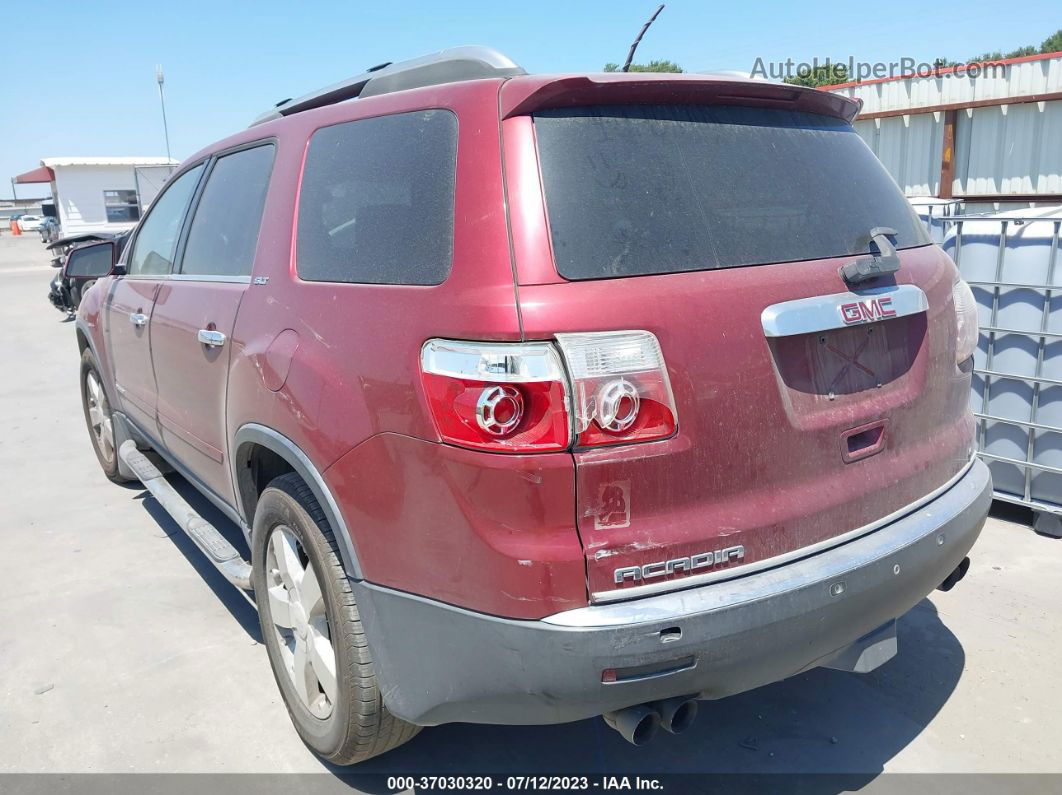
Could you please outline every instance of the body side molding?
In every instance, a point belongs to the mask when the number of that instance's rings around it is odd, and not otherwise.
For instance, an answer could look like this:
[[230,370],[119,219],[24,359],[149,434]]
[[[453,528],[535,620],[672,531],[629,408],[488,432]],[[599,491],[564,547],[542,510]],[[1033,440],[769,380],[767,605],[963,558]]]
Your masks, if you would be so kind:
[[[356,580],[363,579],[357,555],[348,529],[338,506],[319,472],[302,450],[292,441],[273,429],[257,423],[247,423],[239,428],[234,435],[231,449],[233,453],[230,457],[231,474],[243,512],[247,512],[243,499],[240,469],[246,462],[246,454],[241,450],[249,443],[259,444],[277,454],[289,463],[310,488],[325,514],[336,537],[344,566],[348,576]],[[253,525],[253,517],[247,517],[248,525]]]

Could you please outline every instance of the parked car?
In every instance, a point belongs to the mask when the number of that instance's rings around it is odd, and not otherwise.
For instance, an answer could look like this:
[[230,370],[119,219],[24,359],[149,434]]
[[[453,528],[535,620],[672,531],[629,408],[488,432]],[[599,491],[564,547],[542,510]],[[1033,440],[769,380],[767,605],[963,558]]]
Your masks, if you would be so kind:
[[[76,249],[67,267],[101,276],[76,316],[84,410],[96,457],[110,480],[140,479],[232,584],[255,593],[266,650],[291,719],[308,746],[333,763],[355,763],[402,744],[424,726],[455,722],[549,724],[600,716],[632,743],[689,726],[700,699],[721,699],[819,666],[867,672],[894,655],[897,619],[937,587],[949,588],[962,577],[991,501],[990,475],[974,454],[969,388],[978,325],[971,291],[851,125],[859,106],[846,98],[800,87],[697,75],[628,74],[531,76],[492,49],[463,48],[381,68],[279,106],[256,124],[193,155],[170,179],[118,258],[110,241]],[[241,529],[251,560],[187,506],[162,475],[161,463],[182,473]]]
[[44,217],[41,222],[38,229],[42,242],[47,243],[51,243],[56,241],[61,233],[60,226],[56,218],[50,217]]
[[42,216],[26,214],[17,219],[20,228],[23,232],[34,231],[38,230],[40,225],[43,220]]
[[52,266],[60,269],[50,281],[48,297],[53,306],[69,318],[75,315],[83,294],[97,281],[97,272],[88,267],[87,271],[83,263],[72,270],[68,268],[70,252],[80,246],[97,242],[103,240],[114,241],[117,255],[121,253],[130,233],[83,233],[56,240],[46,247],[55,254],[51,262]]

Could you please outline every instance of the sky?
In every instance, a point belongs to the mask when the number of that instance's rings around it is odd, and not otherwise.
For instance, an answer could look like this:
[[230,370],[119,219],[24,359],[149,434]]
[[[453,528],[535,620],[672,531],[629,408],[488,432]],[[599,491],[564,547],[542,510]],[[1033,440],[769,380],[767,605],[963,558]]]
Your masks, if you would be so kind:
[[[181,159],[243,127],[282,98],[299,95],[363,71],[367,66],[414,57],[458,44],[484,44],[504,52],[530,72],[599,71],[606,62],[622,62],[633,39],[658,0],[584,0],[517,2],[273,2],[184,1],[94,2],[55,0],[5,25],[0,103],[0,198],[11,197],[10,178],[38,166],[44,156],[165,156],[165,148],[155,66],[163,64],[172,156]],[[688,71],[751,70],[756,61],[810,61],[813,57],[891,62],[906,57],[928,62],[939,56],[960,59],[991,50],[1005,51],[1040,42],[1062,25],[1059,0],[1025,0],[1011,12],[995,2],[931,3],[921,0],[892,0],[875,8],[874,3],[823,4],[771,1],[722,3],[671,0],[641,43],[636,60],[671,59]],[[47,186],[19,185],[18,197],[47,195]]]

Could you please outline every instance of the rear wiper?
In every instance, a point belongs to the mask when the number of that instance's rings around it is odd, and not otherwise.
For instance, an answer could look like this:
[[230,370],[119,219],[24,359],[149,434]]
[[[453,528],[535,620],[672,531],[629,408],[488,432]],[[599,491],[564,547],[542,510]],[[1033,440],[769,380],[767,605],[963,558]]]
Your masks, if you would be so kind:
[[898,272],[900,265],[900,260],[895,248],[888,238],[897,236],[897,230],[886,227],[875,227],[870,230],[871,242],[879,253],[853,261],[840,268],[839,273],[848,284],[858,284],[878,276]]

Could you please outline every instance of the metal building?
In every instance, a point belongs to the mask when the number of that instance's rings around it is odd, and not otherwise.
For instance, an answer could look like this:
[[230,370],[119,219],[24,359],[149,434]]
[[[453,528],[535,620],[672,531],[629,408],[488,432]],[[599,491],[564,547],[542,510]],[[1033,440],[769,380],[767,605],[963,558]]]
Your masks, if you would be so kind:
[[113,232],[131,229],[160,190],[165,180],[177,166],[178,161],[164,157],[52,157],[42,159],[40,167],[13,178],[16,184],[44,183],[50,185],[63,235],[105,231]]
[[967,212],[1014,209],[1062,203],[1062,52],[997,61],[998,66],[972,65],[936,70],[932,75],[878,79],[829,87],[830,91],[863,100],[863,110],[854,125],[908,196],[964,200]]

